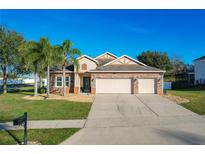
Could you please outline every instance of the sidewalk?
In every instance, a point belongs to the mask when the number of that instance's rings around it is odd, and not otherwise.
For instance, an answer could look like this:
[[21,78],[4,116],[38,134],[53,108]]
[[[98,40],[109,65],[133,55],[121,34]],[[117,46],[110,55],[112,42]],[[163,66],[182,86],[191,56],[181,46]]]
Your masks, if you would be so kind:
[[[84,119],[80,120],[42,120],[32,121],[28,121],[28,129],[39,129],[56,128],[83,128],[86,120]],[[3,130],[8,130],[23,129],[23,127],[21,126],[13,126],[13,123],[11,122],[7,122],[5,123],[0,123],[0,131]]]

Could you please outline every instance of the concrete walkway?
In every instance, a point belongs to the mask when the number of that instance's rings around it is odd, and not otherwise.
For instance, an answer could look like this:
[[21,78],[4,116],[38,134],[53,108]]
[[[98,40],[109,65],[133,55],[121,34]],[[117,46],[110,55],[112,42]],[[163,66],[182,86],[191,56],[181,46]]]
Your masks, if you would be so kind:
[[[86,120],[40,120],[36,121],[28,121],[28,128],[31,129],[39,129],[56,128],[83,128]],[[8,130],[23,129],[23,127],[19,126],[13,126],[13,123],[11,122],[8,122],[4,123],[0,123],[0,130]]]
[[102,95],[97,95],[93,104],[84,128],[63,142],[62,144],[205,144],[205,116],[200,116],[188,110],[165,98],[161,97],[157,95],[137,95],[137,96],[125,94],[100,94]]

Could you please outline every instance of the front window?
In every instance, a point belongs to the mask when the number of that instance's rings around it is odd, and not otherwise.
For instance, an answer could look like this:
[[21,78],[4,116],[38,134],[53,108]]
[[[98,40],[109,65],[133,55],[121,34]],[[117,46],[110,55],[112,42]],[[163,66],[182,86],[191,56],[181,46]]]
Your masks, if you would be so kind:
[[[58,87],[62,87],[63,85],[63,76],[59,76],[57,77],[56,78],[56,86]],[[70,79],[70,77],[66,77],[65,80],[65,86],[69,87]]]
[[69,87],[69,82],[70,80],[69,79],[71,78],[67,77],[66,77],[65,81],[65,85]]
[[56,86],[58,87],[62,86],[62,77],[60,76],[61,77],[56,77]]

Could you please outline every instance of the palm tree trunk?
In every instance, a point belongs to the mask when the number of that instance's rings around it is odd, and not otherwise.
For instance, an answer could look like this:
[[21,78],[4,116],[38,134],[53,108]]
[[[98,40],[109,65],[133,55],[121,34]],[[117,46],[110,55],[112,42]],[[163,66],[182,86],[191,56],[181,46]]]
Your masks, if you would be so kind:
[[37,96],[38,94],[38,82],[37,81],[38,75],[36,71],[34,74],[34,82],[35,80],[34,87],[34,96]]
[[43,85],[42,81],[43,83],[42,79],[42,78],[43,77],[39,76],[40,82],[40,87],[44,86]]
[[66,92],[65,81],[65,66],[63,66],[63,96],[66,96]]
[[51,67],[47,66],[47,98],[49,98],[50,91],[49,86],[50,81],[49,83],[50,78],[49,80],[50,72],[50,68]]
[[6,94],[7,92],[7,78],[6,69],[6,65],[3,69],[3,94]]

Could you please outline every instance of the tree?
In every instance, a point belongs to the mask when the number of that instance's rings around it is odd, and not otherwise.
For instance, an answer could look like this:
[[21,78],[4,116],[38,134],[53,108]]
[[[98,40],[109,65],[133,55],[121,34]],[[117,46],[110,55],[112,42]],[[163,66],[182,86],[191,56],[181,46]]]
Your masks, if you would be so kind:
[[14,75],[12,74],[17,73],[17,70],[21,67],[18,67],[19,54],[17,48],[18,50],[18,46],[23,43],[24,40],[22,36],[20,35],[15,31],[11,31],[6,28],[7,27],[1,26],[0,27],[0,65],[3,75],[3,92],[4,94],[7,93],[7,81],[8,77]]
[[42,49],[43,57],[42,57],[44,62],[47,69],[47,98],[49,97],[50,91],[50,77],[49,79],[50,73],[50,66],[52,65],[61,63],[63,58],[63,51],[62,53],[59,46],[52,46],[50,43],[49,39],[47,38],[41,38],[39,42],[40,45]]
[[182,61],[179,59],[175,57],[172,59],[172,64],[173,66],[171,70],[168,72],[171,73],[173,75],[178,74],[176,73],[181,73],[186,72],[186,66],[183,61]]
[[62,51],[64,55],[63,66],[63,96],[67,95],[66,94],[65,81],[65,69],[67,64],[71,64],[71,63],[75,65],[78,71],[78,69],[79,65],[77,60],[77,56],[80,56],[81,54],[80,50],[76,49],[73,49],[72,46],[72,42],[69,40],[65,40],[62,45],[61,48]]
[[178,73],[192,72],[194,71],[193,69],[193,65],[185,64],[181,59],[176,57],[177,56],[174,56],[171,61],[172,63],[172,68],[171,70],[167,72],[167,74],[172,75],[174,75]]
[[153,51],[145,51],[143,52],[139,55],[137,57],[138,60],[144,63],[149,66],[155,67],[166,71],[170,70],[172,68],[172,64],[170,59],[165,52]]
[[22,65],[25,69],[34,73],[34,82],[35,80],[34,87],[34,96],[37,96],[38,94],[38,80],[37,82],[38,74],[43,71],[44,71],[45,66],[45,62],[44,62],[42,57],[44,56],[43,52],[42,51],[42,47],[40,43],[39,42],[31,41],[27,41],[29,42],[24,42],[23,44],[19,46],[18,50],[22,53],[21,62]]
[[46,94],[47,92],[47,98],[49,97],[50,91],[50,85],[49,87],[50,83],[49,81],[50,79],[49,80],[50,72],[50,65],[52,64],[54,55],[53,55],[54,53],[52,49],[52,47],[48,38],[41,38],[39,42],[40,46],[41,46],[42,50],[43,57],[42,57],[44,60],[45,65],[47,68],[47,89]]
[[47,77],[45,67],[43,66],[39,69],[38,74],[40,85],[41,88],[43,85],[43,78],[46,78]]
[[194,65],[190,64],[192,65],[188,64],[186,64],[187,71],[190,72],[194,72]]

